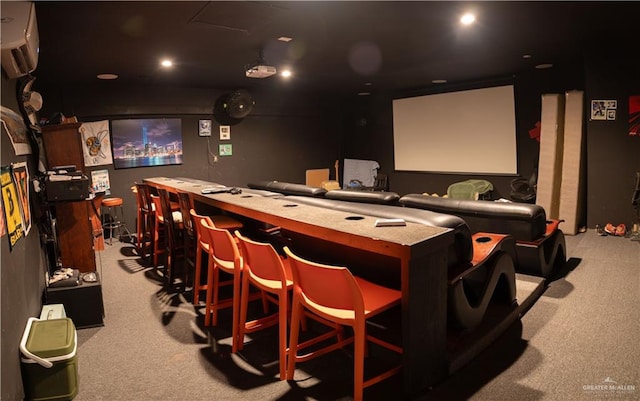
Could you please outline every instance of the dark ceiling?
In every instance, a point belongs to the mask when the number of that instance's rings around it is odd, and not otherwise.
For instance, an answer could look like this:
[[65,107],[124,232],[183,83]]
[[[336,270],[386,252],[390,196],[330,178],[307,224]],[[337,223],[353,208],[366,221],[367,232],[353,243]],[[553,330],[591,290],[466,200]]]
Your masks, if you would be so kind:
[[[199,2],[171,1],[116,2],[78,1],[71,2],[43,1],[36,4],[41,50],[38,68],[33,73],[41,84],[55,83],[60,85],[95,83],[97,73],[115,73],[124,84],[179,85],[193,87],[226,89],[289,86],[306,90],[357,92],[428,87],[434,79],[463,82],[511,76],[545,63],[560,65],[580,60],[587,51],[639,53],[640,37],[638,30],[639,2],[388,2],[372,1],[277,2],[255,1]],[[262,50],[266,63],[281,70],[286,66],[293,68],[294,76],[286,83],[278,76],[262,79],[245,78],[245,65],[257,60]],[[474,25],[463,29],[458,20],[463,11],[474,10],[477,19]],[[173,58],[175,65],[169,71],[158,67],[162,57]],[[294,38],[287,43],[276,41],[281,35]]]

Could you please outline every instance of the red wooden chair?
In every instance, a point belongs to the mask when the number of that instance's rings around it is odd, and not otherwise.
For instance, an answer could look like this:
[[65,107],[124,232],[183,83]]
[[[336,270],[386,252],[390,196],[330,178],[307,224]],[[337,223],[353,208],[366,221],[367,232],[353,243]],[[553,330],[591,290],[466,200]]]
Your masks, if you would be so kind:
[[208,290],[207,284],[202,282],[202,267],[206,259],[208,268],[210,271],[213,267],[208,265],[213,262],[209,257],[209,241],[208,237],[203,235],[203,227],[200,221],[206,220],[209,225],[229,230],[238,229],[243,227],[243,223],[229,216],[223,215],[203,215],[199,214],[192,208],[189,212],[195,232],[195,257],[194,266],[193,289],[193,304],[197,306],[200,301],[200,292]]
[[[306,260],[293,254],[289,248],[285,247],[285,253],[289,257],[294,280],[290,339],[287,366],[287,380],[293,380],[296,363],[306,361],[354,342],[354,400],[359,401],[363,400],[363,389],[399,373],[401,366],[396,366],[365,381],[364,377],[365,342],[369,341],[402,354],[402,348],[367,334],[366,323],[368,319],[399,304],[401,299],[401,291],[380,286],[355,276],[345,267],[327,265]],[[350,326],[353,330],[354,336],[302,355],[298,352],[322,340],[314,338],[299,344],[299,328],[305,310],[317,315],[324,319],[341,325]]]
[[[288,259],[279,255],[271,244],[254,241],[244,236],[237,230],[234,234],[238,240],[243,257],[244,263],[242,279],[241,300],[238,339],[238,350],[242,349],[244,345],[244,335],[277,325],[279,334],[279,360],[280,380],[286,380],[287,330],[289,293],[293,287],[292,274]],[[247,312],[249,301],[249,296],[252,285],[267,294],[267,298],[278,306],[277,312],[251,321],[247,321]]]

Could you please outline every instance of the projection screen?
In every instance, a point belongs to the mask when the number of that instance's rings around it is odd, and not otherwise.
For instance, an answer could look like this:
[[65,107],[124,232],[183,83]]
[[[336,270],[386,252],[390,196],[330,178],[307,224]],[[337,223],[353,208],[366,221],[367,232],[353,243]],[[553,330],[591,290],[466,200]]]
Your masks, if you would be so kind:
[[393,100],[393,126],[395,170],[446,173],[485,174],[517,174],[515,105],[513,85],[502,86],[414,97]]

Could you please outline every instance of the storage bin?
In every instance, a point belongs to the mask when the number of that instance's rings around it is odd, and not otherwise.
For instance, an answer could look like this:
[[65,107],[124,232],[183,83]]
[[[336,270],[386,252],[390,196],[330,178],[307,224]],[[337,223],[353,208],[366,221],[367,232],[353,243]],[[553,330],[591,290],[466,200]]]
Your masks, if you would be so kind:
[[20,345],[23,382],[26,400],[41,401],[56,401],[71,400],[77,395],[78,389],[77,366],[77,333],[72,320],[68,318],[41,320],[34,318],[29,318]]
[[40,320],[59,319],[66,318],[66,312],[63,304],[54,304],[50,305],[43,305],[40,316]]

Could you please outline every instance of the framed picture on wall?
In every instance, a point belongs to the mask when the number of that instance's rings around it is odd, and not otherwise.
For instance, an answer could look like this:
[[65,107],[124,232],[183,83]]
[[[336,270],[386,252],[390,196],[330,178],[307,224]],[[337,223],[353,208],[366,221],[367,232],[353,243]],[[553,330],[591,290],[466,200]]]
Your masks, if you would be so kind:
[[182,125],[182,121],[178,118],[154,118],[152,119],[124,119],[111,121],[112,144],[114,167],[117,169],[139,167],[157,166],[183,164]]
[[592,100],[591,105],[591,120],[606,120],[606,101],[604,100]]
[[591,120],[615,120],[616,118],[617,100],[592,100],[591,105]]
[[211,136],[212,130],[212,121],[208,119],[202,119],[200,120],[199,121],[199,136]]
[[103,169],[101,170],[95,170],[91,172],[92,184],[92,188],[95,193],[101,192],[106,192],[110,190],[110,182],[109,173],[107,169]]

